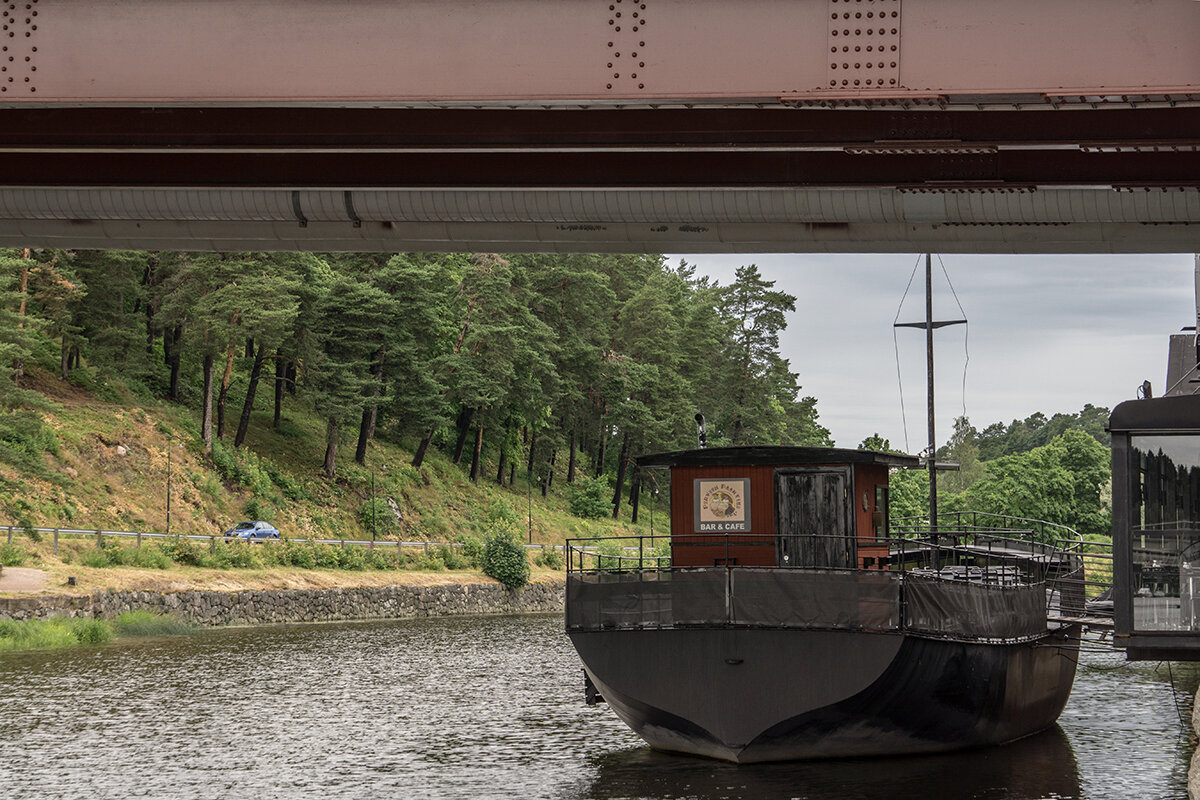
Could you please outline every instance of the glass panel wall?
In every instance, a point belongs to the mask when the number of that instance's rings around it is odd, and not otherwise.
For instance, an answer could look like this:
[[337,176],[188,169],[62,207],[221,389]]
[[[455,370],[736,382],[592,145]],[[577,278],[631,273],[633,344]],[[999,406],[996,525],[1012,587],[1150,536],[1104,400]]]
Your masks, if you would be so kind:
[[1133,625],[1134,631],[1200,631],[1200,435],[1136,435],[1130,437],[1130,523],[1132,552]]

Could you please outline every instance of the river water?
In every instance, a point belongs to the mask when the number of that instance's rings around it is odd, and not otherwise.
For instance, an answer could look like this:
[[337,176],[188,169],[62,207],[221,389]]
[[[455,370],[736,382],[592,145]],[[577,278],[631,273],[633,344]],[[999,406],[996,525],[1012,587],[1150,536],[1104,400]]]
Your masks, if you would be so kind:
[[1116,653],[1083,652],[1075,691],[1057,729],[1010,746],[937,757],[740,766],[651,752],[604,706],[584,706],[581,670],[557,615],[384,622],[221,630],[79,650],[0,655],[0,797],[7,798],[406,798],[808,798],[906,798],[1040,800],[1047,798],[1184,798],[1190,743],[1179,716],[1189,719],[1199,674],[1191,665],[1126,664]]

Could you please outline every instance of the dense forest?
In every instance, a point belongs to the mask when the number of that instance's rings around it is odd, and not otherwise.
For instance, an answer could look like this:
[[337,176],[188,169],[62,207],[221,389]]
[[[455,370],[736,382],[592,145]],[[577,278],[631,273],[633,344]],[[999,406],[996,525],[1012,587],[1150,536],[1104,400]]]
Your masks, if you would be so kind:
[[695,446],[695,412],[708,418],[708,444],[833,444],[817,419],[816,400],[800,395],[797,377],[779,354],[779,335],[796,298],[774,289],[752,265],[740,268],[729,286],[716,285],[684,263],[672,267],[660,256],[544,255],[352,255],[0,250],[0,362],[11,366],[10,379],[0,381],[0,461],[36,470],[39,444],[49,433],[41,427],[38,395],[26,388],[26,371],[36,366],[64,381],[98,391],[115,378],[134,396],[177,404],[194,411],[198,443],[208,452],[251,446],[252,414],[270,414],[278,427],[285,398],[303,404],[324,421],[324,461],[312,467],[334,482],[346,447],[361,464],[376,436],[406,444],[419,468],[432,447],[447,453],[473,480],[513,484],[520,470],[547,491],[555,481],[602,475],[616,517],[624,490],[637,491],[630,460],[643,452]]
[[[684,262],[672,267],[659,255],[356,255],[0,250],[0,362],[12,367],[0,384],[0,463],[46,478],[43,453],[54,449],[54,432],[44,421],[47,400],[31,387],[34,372],[118,402],[166,403],[192,418],[192,446],[229,477],[231,453],[255,450],[254,431],[286,429],[285,400],[321,423],[324,439],[310,467],[313,478],[337,484],[347,458],[363,465],[374,439],[400,444],[418,469],[433,451],[439,451],[475,483],[536,485],[544,496],[560,481],[590,495],[589,515],[620,515],[624,498],[640,491],[631,460],[641,453],[695,446],[694,413],[706,415],[709,446],[752,444],[833,445],[829,432],[819,424],[815,399],[801,395],[797,376],[779,353],[779,338],[796,298],[773,287],[752,264],[739,269],[729,286],[716,285]],[[961,466],[939,476],[940,510],[974,509],[1054,521],[1097,536],[1110,532],[1107,409],[1086,405],[1078,414],[1043,414],[977,429],[962,417],[938,455]],[[910,470],[892,477],[892,516],[927,515],[925,473]],[[875,435],[859,445],[867,449],[890,449],[890,443]],[[4,487],[15,497],[22,493],[19,481]]]

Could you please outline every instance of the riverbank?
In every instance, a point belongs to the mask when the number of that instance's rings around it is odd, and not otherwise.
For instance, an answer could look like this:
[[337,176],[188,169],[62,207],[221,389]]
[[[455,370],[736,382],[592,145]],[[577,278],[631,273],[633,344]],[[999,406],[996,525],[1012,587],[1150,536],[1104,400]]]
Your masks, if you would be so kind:
[[4,591],[0,599],[0,619],[25,620],[61,617],[111,619],[129,611],[169,615],[201,626],[248,625],[472,615],[487,615],[562,612],[566,584],[560,573],[537,573],[529,585],[514,591],[475,571],[453,574],[373,572],[348,574],[343,572],[264,570],[246,574],[200,570],[181,573],[129,570],[106,570],[109,585],[99,588],[90,580],[78,581],[74,590],[50,580],[51,591]]

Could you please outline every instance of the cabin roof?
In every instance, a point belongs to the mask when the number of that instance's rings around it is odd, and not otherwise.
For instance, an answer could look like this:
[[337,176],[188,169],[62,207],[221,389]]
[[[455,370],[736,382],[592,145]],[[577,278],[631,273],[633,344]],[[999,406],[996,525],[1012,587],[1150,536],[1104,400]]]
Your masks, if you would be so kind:
[[782,446],[750,446],[709,448],[649,454],[638,457],[635,462],[641,467],[777,465],[830,464],[879,464],[891,467],[918,467],[921,461],[916,456],[849,449]]
[[1108,426],[1109,431],[1127,432],[1132,431],[1200,431],[1200,395],[1181,395],[1147,399],[1130,400],[1119,404],[1113,409]]

